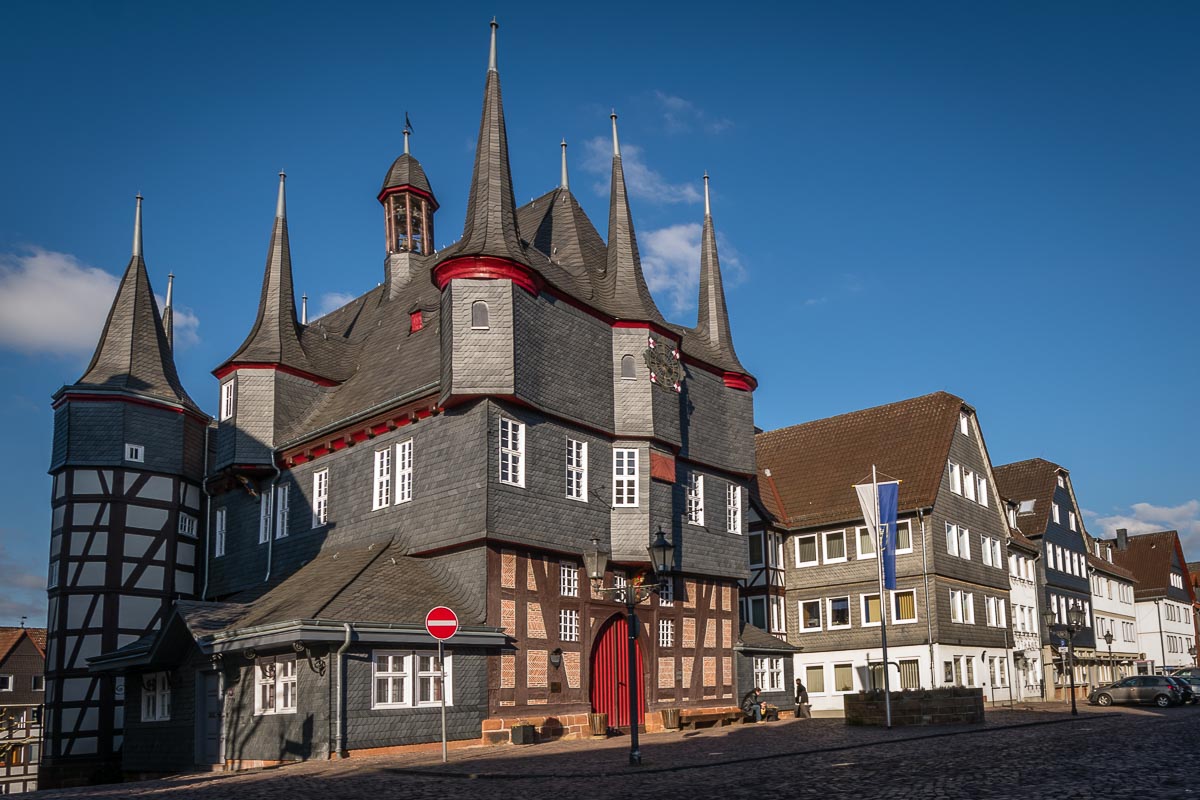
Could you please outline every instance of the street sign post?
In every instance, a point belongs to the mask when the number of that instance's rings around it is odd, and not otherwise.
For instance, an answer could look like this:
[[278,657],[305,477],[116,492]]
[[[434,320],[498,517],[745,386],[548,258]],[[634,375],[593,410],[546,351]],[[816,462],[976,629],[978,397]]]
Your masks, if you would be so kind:
[[457,632],[459,625],[458,619],[454,611],[448,607],[438,606],[428,612],[425,621],[425,626],[428,633],[438,641],[438,682],[441,711],[442,757],[443,764],[447,762],[447,738],[446,715],[444,643]]

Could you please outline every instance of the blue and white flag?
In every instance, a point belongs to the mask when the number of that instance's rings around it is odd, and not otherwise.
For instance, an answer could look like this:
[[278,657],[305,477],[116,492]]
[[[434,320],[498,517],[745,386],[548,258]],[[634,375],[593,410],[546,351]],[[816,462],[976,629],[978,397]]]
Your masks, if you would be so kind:
[[[898,481],[889,481],[876,484],[871,483],[854,485],[867,528],[875,532],[873,538],[882,561],[884,574],[884,585],[886,589],[896,590],[896,572],[895,553],[897,545]],[[878,498],[874,494],[877,486]]]

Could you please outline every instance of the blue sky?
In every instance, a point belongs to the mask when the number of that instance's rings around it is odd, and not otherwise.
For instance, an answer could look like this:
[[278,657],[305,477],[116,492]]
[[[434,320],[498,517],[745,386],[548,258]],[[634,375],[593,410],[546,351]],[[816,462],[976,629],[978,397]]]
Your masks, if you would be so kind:
[[740,358],[759,379],[757,424],[769,429],[945,389],[977,407],[994,464],[1041,456],[1070,468],[1090,532],[1179,528],[1191,559],[1200,558],[1195,300],[1198,293],[1200,7],[1185,3],[811,3],[671,6],[617,1],[599,7],[574,4],[415,4],[221,3],[9,3],[0,8],[0,99],[6,111],[0,140],[0,406],[9,425],[0,538],[0,624],[42,620],[49,517],[50,394],[82,373],[129,252],[134,194],[145,194],[145,254],[158,293],[173,270],[181,316],[177,361],[189,392],[211,413],[218,395],[210,370],[236,349],[253,319],[273,213],[277,171],[287,169],[289,219],[297,292],[308,293],[313,314],[382,280],[383,232],[376,192],[400,150],[404,111],[415,125],[412,145],[439,198],[437,245],[449,244],[460,231],[486,66],[488,19],[500,15],[500,64],[517,200],[524,203],[557,184],[560,139],[569,141],[572,188],[603,235],[607,217],[609,109],[618,111],[634,216],[652,290],[668,319],[694,323],[703,170],[709,170],[733,328]]

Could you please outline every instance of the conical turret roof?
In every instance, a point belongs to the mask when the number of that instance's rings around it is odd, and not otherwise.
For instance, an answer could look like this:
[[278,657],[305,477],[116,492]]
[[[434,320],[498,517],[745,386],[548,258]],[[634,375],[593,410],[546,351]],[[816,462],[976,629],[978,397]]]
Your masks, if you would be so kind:
[[705,213],[702,233],[698,312],[696,329],[699,337],[706,341],[716,365],[734,371],[745,372],[734,350],[728,317],[709,197],[708,177],[705,173]]
[[91,362],[74,386],[110,389],[180,404],[198,413],[202,413],[184,389],[179,379],[150,282],[142,251],[141,212],[142,198],[138,195],[132,256],[124,273]]
[[[409,186],[433,197],[433,191],[421,164],[416,158],[405,152],[394,161],[385,177],[380,193],[381,195],[391,189],[403,186]],[[437,206],[436,199],[433,206]]]

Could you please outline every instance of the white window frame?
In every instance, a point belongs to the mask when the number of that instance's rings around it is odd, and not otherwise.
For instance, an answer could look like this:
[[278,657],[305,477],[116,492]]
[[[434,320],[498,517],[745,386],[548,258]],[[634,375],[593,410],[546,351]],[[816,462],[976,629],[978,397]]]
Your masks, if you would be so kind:
[[[883,600],[878,592],[860,594],[860,627],[866,628],[879,627],[881,623],[882,616],[885,612],[885,608]],[[879,616],[875,621],[868,621],[868,600],[871,598],[878,598]]]
[[962,477],[963,489],[963,493],[965,498],[972,501],[976,501],[976,491],[977,487],[975,473],[971,470],[964,468]]
[[[436,695],[427,700],[420,699],[421,684],[427,681],[434,681],[434,687],[439,676],[436,668],[437,660],[437,651],[415,651],[412,655],[412,661],[414,677],[413,683],[413,707],[427,707],[440,706],[441,700]],[[443,668],[443,681],[442,686],[445,694],[447,707],[452,706],[453,702],[452,688],[453,668],[452,656],[446,653]],[[434,669],[428,670],[420,670],[420,661],[422,657],[430,658]]]
[[1052,502],[1051,506],[1052,508],[1052,518],[1053,522],[1057,524],[1061,524],[1061,520],[1060,507],[1057,502]]
[[[892,624],[912,624],[917,622],[919,614],[918,609],[916,591],[914,588],[907,590],[894,590],[889,592],[890,596]],[[902,595],[911,595],[913,600],[913,614],[912,618],[903,618],[899,616],[898,609],[899,609],[898,598]]]
[[[801,634],[820,631],[824,630],[825,614],[825,605],[822,599],[818,599],[799,600],[797,605],[798,611],[798,629]],[[806,627],[805,606],[815,604],[818,612],[817,617],[818,626],[812,627]]]
[[660,619],[658,627],[658,641],[659,647],[669,648],[674,646],[674,620],[670,619]]
[[[820,561],[821,549],[819,541],[821,537],[815,534],[801,534],[796,536],[794,540],[794,559],[795,567],[799,568],[819,565]],[[801,539],[809,539],[810,537],[813,541],[813,549],[814,557],[812,561],[801,561],[800,548]]]
[[784,666],[782,657],[766,656],[761,657],[755,656],[752,663],[754,680],[754,686],[765,692],[781,692],[785,690],[784,681]]
[[236,412],[236,377],[231,379],[221,384],[220,422],[233,418]]
[[143,445],[138,444],[126,443],[124,446],[124,460],[129,462],[138,463],[144,463],[145,455],[145,449]]
[[273,489],[269,489],[260,493],[259,536],[258,543],[265,544],[270,540],[273,520],[273,513],[272,513],[274,493]]
[[571,562],[564,561],[560,563],[560,595],[564,597],[578,597],[579,593],[578,566]]
[[[254,715],[297,714],[297,680],[296,657],[291,654],[271,657],[259,657],[254,662],[255,704]],[[270,701],[269,705],[264,695],[264,689],[269,689]]]
[[727,532],[735,534],[742,534],[742,506],[741,502],[742,492],[742,486],[731,482],[727,486]]
[[373,470],[372,511],[382,510],[391,504],[392,469],[392,450],[390,446],[374,451]]
[[[822,555],[825,564],[848,562],[848,543],[845,529],[822,532]],[[828,546],[829,538],[841,535],[843,543],[843,556],[830,558]]]
[[559,637],[561,642],[578,642],[580,631],[580,618],[578,609],[560,609],[559,616]]
[[500,483],[521,487],[525,487],[525,424],[507,417],[500,417],[498,443],[499,452],[498,467],[498,478]]
[[768,604],[769,630],[773,633],[786,633],[786,603],[785,598],[781,595],[768,595]]
[[[859,560],[876,558],[875,543],[868,526],[857,526],[855,530],[856,552],[856,556]],[[862,546],[864,535],[871,549],[864,551]]]
[[[832,669],[833,679],[827,692],[836,695],[844,695],[853,693],[856,691],[854,687],[855,681],[855,672],[853,663],[849,662],[838,662],[831,665]],[[850,689],[841,690],[837,688],[837,667],[849,667],[850,680]]]
[[960,557],[959,550],[959,541],[958,526],[954,523],[946,522],[946,542],[948,553],[950,556]]
[[640,452],[635,448],[627,448],[619,447],[613,449],[613,507],[634,508],[639,507],[639,485],[640,475],[639,464]]
[[686,495],[686,516],[688,524],[704,527],[704,475],[695,471],[689,471]]
[[313,486],[312,527],[316,528],[327,524],[328,518],[328,501],[329,469],[324,469],[313,472]]
[[281,484],[276,486],[275,510],[276,524],[274,535],[277,540],[288,536],[288,520],[290,508],[290,484]]
[[[402,651],[373,651],[371,660],[372,666],[372,701],[371,705],[372,709],[409,707],[411,703],[412,679],[410,654]],[[386,681],[386,698],[380,699],[379,683],[381,680]],[[386,669],[379,670],[379,662],[380,658],[387,658]],[[401,689],[397,698],[395,681],[401,681]]]
[[1073,510],[1068,510],[1068,526],[1071,531],[1077,531],[1077,516]]
[[958,526],[959,536],[959,557],[965,560],[971,560],[970,531],[967,527]]
[[[897,520],[897,528],[896,541],[897,547],[895,551],[896,555],[909,553],[913,553],[913,542],[912,519]],[[908,547],[900,547],[900,533],[902,529],[908,531]]]
[[672,578],[667,577],[665,581],[660,588],[658,595],[659,607],[674,607],[674,583]]
[[962,470],[960,465],[952,461],[948,461],[950,490],[953,494],[962,495],[963,491],[962,476]]
[[565,448],[565,496],[569,499],[587,502],[588,498],[587,487],[587,442],[567,437]]
[[141,722],[169,721],[171,717],[171,695],[169,679],[167,672],[156,672],[141,675],[142,689],[141,693],[142,705]]
[[977,501],[981,506],[988,507],[989,505],[988,490],[988,483],[986,478],[977,476]]
[[969,436],[969,415],[964,411],[960,411],[959,420],[959,430],[961,434]]
[[14,691],[15,684],[13,675],[9,674],[0,675],[0,692],[10,692]]
[[214,531],[214,557],[221,557],[225,555],[227,543],[227,509],[224,507],[220,507],[215,510]]
[[189,513],[181,511],[178,515],[178,534],[190,538],[197,538],[198,534],[198,517]]
[[[826,630],[842,630],[852,628],[852,620],[850,600],[850,595],[840,596],[827,598],[826,603]],[[837,600],[845,600],[847,611],[847,622],[843,625],[837,625],[833,624],[832,603]]]
[[394,497],[394,504],[408,503],[413,499],[414,489],[414,442],[411,438],[396,444],[394,464],[395,470]]

